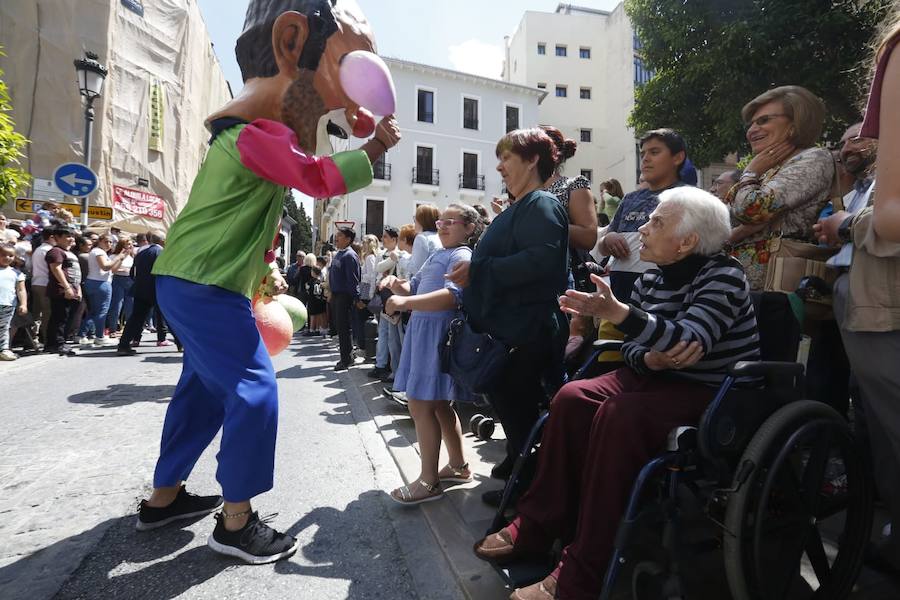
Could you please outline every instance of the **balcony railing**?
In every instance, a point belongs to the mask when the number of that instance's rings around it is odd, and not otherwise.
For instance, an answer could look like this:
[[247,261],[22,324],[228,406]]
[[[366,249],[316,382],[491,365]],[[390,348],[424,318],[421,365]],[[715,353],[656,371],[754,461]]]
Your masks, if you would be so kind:
[[439,186],[439,170],[426,170],[415,168],[412,169],[412,183]]
[[481,191],[485,190],[485,175],[479,175],[459,174],[459,189],[481,190]]
[[376,162],[373,166],[373,178],[378,180],[391,181],[391,171],[392,171],[390,163]]

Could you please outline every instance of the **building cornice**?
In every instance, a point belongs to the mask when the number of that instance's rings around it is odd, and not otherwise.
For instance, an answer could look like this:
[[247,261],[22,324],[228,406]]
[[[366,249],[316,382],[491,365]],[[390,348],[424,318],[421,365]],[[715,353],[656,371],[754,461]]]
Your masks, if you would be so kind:
[[580,13],[594,14],[602,16],[610,16],[612,13],[608,11],[586,7],[565,3],[559,3],[555,12],[558,14],[568,14],[572,11]]
[[470,82],[492,88],[512,91],[537,97],[539,104],[547,96],[548,91],[508,82],[501,80],[443,68],[390,57],[383,57],[389,67],[401,69],[411,72],[441,76],[450,79]]

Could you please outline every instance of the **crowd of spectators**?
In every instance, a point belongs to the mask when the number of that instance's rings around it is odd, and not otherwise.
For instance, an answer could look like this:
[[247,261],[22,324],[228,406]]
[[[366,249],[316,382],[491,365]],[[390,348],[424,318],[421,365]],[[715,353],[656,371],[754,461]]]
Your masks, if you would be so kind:
[[[327,322],[342,341],[338,371],[353,365],[353,316],[373,314],[378,321],[377,357],[369,375],[392,384],[392,393],[405,393],[421,446],[420,478],[390,494],[394,500],[407,505],[440,499],[445,485],[472,479],[458,440],[459,424],[451,403],[472,400],[437,366],[436,347],[453,314],[513,348],[508,363],[486,396],[507,436],[507,457],[492,469],[493,478],[509,478],[513,459],[543,406],[550,405],[550,417],[535,463],[526,467],[514,522],[476,545],[476,555],[491,561],[512,560],[547,551],[561,540],[563,557],[550,578],[515,593],[517,599],[596,596],[628,492],[641,466],[661,448],[671,427],[696,424],[731,364],[761,356],[751,293],[776,290],[772,271],[781,247],[792,242],[820,248],[829,256],[826,270],[800,279],[802,301],[793,312],[811,341],[806,397],[829,404],[850,421],[859,438],[869,443],[879,475],[877,484],[894,520],[900,520],[900,421],[897,373],[900,297],[896,222],[897,178],[890,174],[883,189],[876,188],[876,172],[897,168],[896,130],[886,134],[884,123],[897,120],[885,107],[900,78],[888,59],[898,34],[884,48],[865,123],[852,124],[836,147],[827,150],[821,140],[828,107],[810,91],[792,84],[763,91],[740,110],[752,154],[745,166],[720,172],[707,192],[697,188],[697,172],[689,160],[689,142],[671,128],[648,131],[639,138],[641,179],[628,194],[616,180],[603,181],[595,198],[589,181],[561,174],[578,145],[553,127],[511,131],[498,142],[496,152],[508,197],[493,200],[491,214],[481,206],[451,205],[441,214],[436,206],[419,205],[412,225],[385,228],[381,240],[367,235],[358,252],[353,251],[354,231],[342,228],[335,233],[336,254],[324,256]],[[579,356],[596,337],[625,340],[621,352],[603,354],[588,379],[567,383],[567,356]],[[900,573],[900,545],[889,534],[877,549],[882,563]],[[449,463],[438,469],[440,442],[447,446]],[[746,377],[738,384],[756,388],[761,382]],[[486,493],[483,501],[496,505],[499,495]]]
[[[162,236],[152,232],[133,235],[112,227],[105,231],[76,230],[71,212],[46,201],[32,218],[13,223],[4,214],[0,217],[0,361],[16,361],[22,354],[55,353],[72,357],[85,349],[118,346],[118,355],[132,355],[140,344],[142,332],[157,333],[157,346],[170,346],[164,317],[155,305],[155,285],[150,272],[152,261],[142,271],[138,258],[143,251],[150,250],[145,259],[156,258],[165,242]],[[129,332],[125,334],[136,304],[140,308]]]

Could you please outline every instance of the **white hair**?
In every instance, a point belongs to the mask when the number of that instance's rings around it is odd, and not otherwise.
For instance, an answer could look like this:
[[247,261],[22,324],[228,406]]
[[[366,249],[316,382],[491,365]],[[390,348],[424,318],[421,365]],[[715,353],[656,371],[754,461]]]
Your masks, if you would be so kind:
[[710,256],[721,251],[731,234],[731,226],[729,210],[719,198],[701,189],[690,186],[681,186],[664,191],[659,196],[659,201],[679,210],[682,215],[676,229],[678,235],[685,237],[693,233],[697,233],[698,239],[696,253],[706,256]]

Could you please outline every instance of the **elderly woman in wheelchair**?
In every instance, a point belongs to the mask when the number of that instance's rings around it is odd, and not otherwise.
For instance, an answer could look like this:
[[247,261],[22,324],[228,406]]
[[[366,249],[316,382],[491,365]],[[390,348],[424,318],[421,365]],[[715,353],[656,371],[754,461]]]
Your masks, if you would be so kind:
[[[480,558],[500,564],[548,554],[557,539],[563,548],[558,566],[543,581],[516,590],[510,598],[521,600],[560,598],[571,600],[593,599],[610,594],[619,565],[625,563],[622,546],[624,525],[636,517],[636,504],[648,495],[648,475],[686,470],[685,459],[658,458],[674,428],[700,424],[710,403],[717,407],[728,390],[759,395],[773,368],[779,378],[802,378],[802,367],[789,363],[760,363],[760,341],[754,303],[740,263],[721,252],[731,231],[727,208],[714,196],[691,186],[664,191],[648,223],[641,227],[641,259],[658,265],[639,278],[628,304],[617,301],[601,278],[594,278],[598,292],[587,294],[570,290],[559,300],[564,311],[577,315],[588,315],[610,320],[626,335],[622,350],[627,366],[600,377],[568,383],[554,397],[543,433],[536,477],[517,505],[518,515],[509,525],[479,541],[474,550]],[[731,559],[742,564],[734,578],[741,579],[739,599],[796,597],[762,592],[761,577],[751,577],[753,568],[768,568],[763,558],[745,543],[756,532],[736,532],[739,541]],[[832,443],[816,454],[790,455],[784,460],[802,465],[800,478],[814,470],[820,480],[827,462],[836,455]],[[676,565],[671,564],[672,578],[658,575],[653,599],[682,597],[683,591]],[[802,543],[796,558],[806,550],[819,577],[838,563],[822,565],[819,554]],[[759,426],[774,409],[753,408],[738,417]],[[837,414],[825,439],[842,441],[850,436]],[[807,539],[808,518],[794,532],[786,523],[781,533]],[[744,502],[744,511],[768,505],[759,493]],[[718,497],[729,491],[730,475],[716,476]],[[769,483],[745,464],[741,478]],[[830,417],[827,406],[807,411],[811,419]],[[856,557],[851,557],[850,583],[858,570]],[[678,442],[670,441],[669,456],[678,455]],[[732,527],[742,531],[746,520],[736,517]],[[841,457],[852,454],[851,444],[843,444]],[[680,557],[670,538],[673,563]],[[808,421],[802,414],[794,414],[791,422]],[[683,439],[687,455],[697,449]],[[725,445],[742,436],[725,436]],[[800,497],[809,486],[797,486]],[[728,430],[717,421],[718,432]],[[822,429],[810,433],[817,439]],[[678,512],[670,505],[668,515]]]

